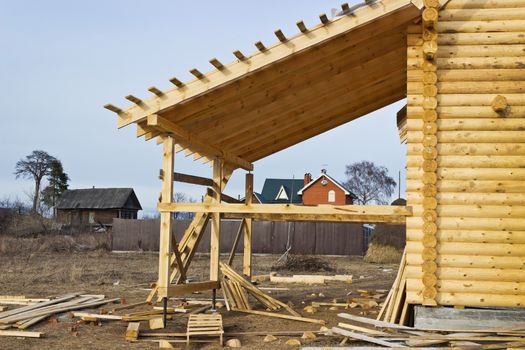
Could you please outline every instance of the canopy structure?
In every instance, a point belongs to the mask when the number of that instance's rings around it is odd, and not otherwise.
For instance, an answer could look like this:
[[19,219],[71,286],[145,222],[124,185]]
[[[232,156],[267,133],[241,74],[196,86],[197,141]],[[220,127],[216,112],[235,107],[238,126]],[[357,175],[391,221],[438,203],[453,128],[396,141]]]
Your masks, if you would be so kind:
[[320,16],[321,24],[307,29],[302,21],[297,23],[299,34],[288,38],[280,29],[275,32],[278,43],[267,46],[260,42],[255,43],[258,51],[249,56],[235,50],[236,61],[224,65],[216,59],[209,60],[215,69],[207,73],[191,70],[196,79],[184,83],[175,78],[169,79],[176,87],[165,92],[154,87],[148,88],[155,96],[143,99],[130,95],[126,97],[133,105],[123,110],[112,105],[105,106],[118,114],[118,127],[137,124],[137,135],[151,139],[165,132],[173,134],[178,145],[195,153],[195,159],[220,157],[236,167],[252,170],[251,163],[406,97],[407,26],[420,17],[420,5],[417,1],[401,0],[371,1],[353,8],[344,5],[341,15],[329,21],[325,15]]

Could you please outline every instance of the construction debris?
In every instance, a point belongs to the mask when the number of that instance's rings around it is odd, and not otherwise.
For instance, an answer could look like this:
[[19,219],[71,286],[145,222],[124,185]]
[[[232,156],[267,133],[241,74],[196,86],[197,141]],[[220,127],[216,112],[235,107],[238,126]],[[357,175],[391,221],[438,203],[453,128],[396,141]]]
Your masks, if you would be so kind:
[[344,336],[346,338],[358,340],[390,348],[421,348],[441,344],[447,344],[452,347],[465,347],[475,349],[487,349],[520,348],[525,345],[525,327],[513,327],[497,329],[483,329],[482,331],[470,332],[452,329],[448,331],[428,329],[424,330],[400,325],[383,321],[370,319],[349,314],[341,313],[338,316],[359,324],[339,323],[337,327],[332,327],[332,333]]
[[[221,283],[227,309],[259,315],[286,319],[312,323],[325,324],[323,320],[312,319],[303,317],[288,305],[280,301],[269,296],[258,289],[233,270],[231,267],[226,264],[221,263],[220,266],[222,272],[225,277]],[[267,310],[273,311],[282,308],[286,309],[292,316],[279,314],[270,312],[258,311],[252,309],[248,299],[248,294],[264,305]]]
[[[70,311],[82,309],[91,308],[113,302],[118,301],[120,298],[111,299],[107,299],[103,296],[95,295],[83,295],[81,292],[68,294],[56,298],[34,303],[18,308],[6,311],[0,312],[0,323],[3,329],[12,328],[25,329],[46,319],[54,315]],[[30,299],[33,300],[43,300],[41,299]]]
[[300,340],[293,338],[291,339],[289,339],[285,344],[289,346],[301,346],[301,344]]

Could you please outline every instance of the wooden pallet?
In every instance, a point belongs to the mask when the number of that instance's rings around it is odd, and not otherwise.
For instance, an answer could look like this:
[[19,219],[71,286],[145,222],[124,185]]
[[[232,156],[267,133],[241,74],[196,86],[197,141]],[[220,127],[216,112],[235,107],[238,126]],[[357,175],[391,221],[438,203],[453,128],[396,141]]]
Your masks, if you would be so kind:
[[186,337],[186,341],[189,346],[190,340],[190,336],[202,335],[211,336],[215,335],[219,336],[221,347],[223,344],[223,336],[224,332],[223,328],[222,317],[220,314],[193,314],[189,316],[187,328]]

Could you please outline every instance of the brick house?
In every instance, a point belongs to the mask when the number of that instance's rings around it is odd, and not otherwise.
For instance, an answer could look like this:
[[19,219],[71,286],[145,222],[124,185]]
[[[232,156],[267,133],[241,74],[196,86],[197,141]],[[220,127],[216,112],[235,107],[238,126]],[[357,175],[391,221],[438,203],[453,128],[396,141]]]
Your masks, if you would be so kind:
[[328,175],[324,169],[318,177],[313,180],[310,173],[305,174],[303,179],[266,179],[261,193],[254,193],[254,203],[263,203],[267,204],[278,203],[284,203],[310,205],[325,204],[340,205],[349,204],[353,204],[354,195],[338,182]]
[[78,189],[68,190],[62,194],[57,205],[57,219],[60,223],[77,226],[103,224],[107,226],[112,224],[114,218],[131,219],[137,219],[137,212],[142,209],[137,197],[132,188],[93,188],[89,189]]
[[323,169],[318,177],[313,179],[310,173],[305,174],[304,179],[304,186],[300,189],[299,189],[297,194],[302,197],[302,204],[306,205],[327,204],[338,205],[353,204],[354,195],[342,185],[327,174],[325,169]]

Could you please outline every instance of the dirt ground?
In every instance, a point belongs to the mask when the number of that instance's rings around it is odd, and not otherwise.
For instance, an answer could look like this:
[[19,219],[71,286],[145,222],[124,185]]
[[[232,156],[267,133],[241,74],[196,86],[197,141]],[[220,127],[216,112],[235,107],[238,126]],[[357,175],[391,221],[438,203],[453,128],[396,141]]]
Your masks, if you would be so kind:
[[[0,256],[0,295],[24,295],[28,297],[49,297],[71,292],[82,291],[93,294],[104,294],[110,298],[118,297],[125,298],[128,303],[143,301],[148,293],[146,289],[151,281],[157,280],[157,253],[112,253],[105,251],[77,253],[36,253],[13,256]],[[348,312],[373,317],[379,308],[367,310],[358,308],[346,310],[330,310],[323,308],[313,315],[304,313],[303,307],[314,301],[331,303],[335,297],[340,302],[346,302],[348,297],[358,296],[358,290],[389,289],[397,273],[397,266],[392,264],[381,265],[364,263],[360,257],[322,257],[335,268],[334,272],[318,274],[353,274],[353,283],[333,282],[325,285],[273,284],[265,281],[258,286],[267,287],[287,287],[287,291],[272,291],[270,295],[284,302],[291,302],[296,310],[307,317],[327,320],[327,328],[344,321],[336,316],[338,312]],[[130,343],[123,340],[127,322],[105,322],[100,326],[82,324],[76,337],[67,329],[74,321],[68,313],[59,316],[59,323],[42,322],[28,330],[45,332],[45,337],[40,339],[0,338],[0,349],[157,349],[158,343],[142,341]],[[218,310],[223,316],[225,332],[311,330],[318,330],[319,326],[315,324],[230,312],[223,308]],[[291,348],[284,343],[292,337],[280,335],[275,343],[263,343],[264,336],[245,336],[239,337],[245,349],[264,349]],[[197,256],[190,267],[189,278],[196,280],[205,280],[208,275],[208,256]],[[278,255],[254,256],[254,274],[268,274],[277,260]],[[303,345],[316,346],[336,346],[341,338],[320,336],[311,341],[302,341]],[[166,332],[185,332],[185,318],[169,321]],[[218,343],[190,345],[194,349],[219,349]],[[210,298],[209,292],[188,297]],[[240,271],[240,261],[236,261],[234,268]],[[253,302],[254,308],[262,310],[261,306]],[[293,274],[281,269],[280,274]],[[293,275],[302,273],[294,270]],[[143,321],[143,329],[148,327]],[[220,290],[217,297],[222,298]]]

